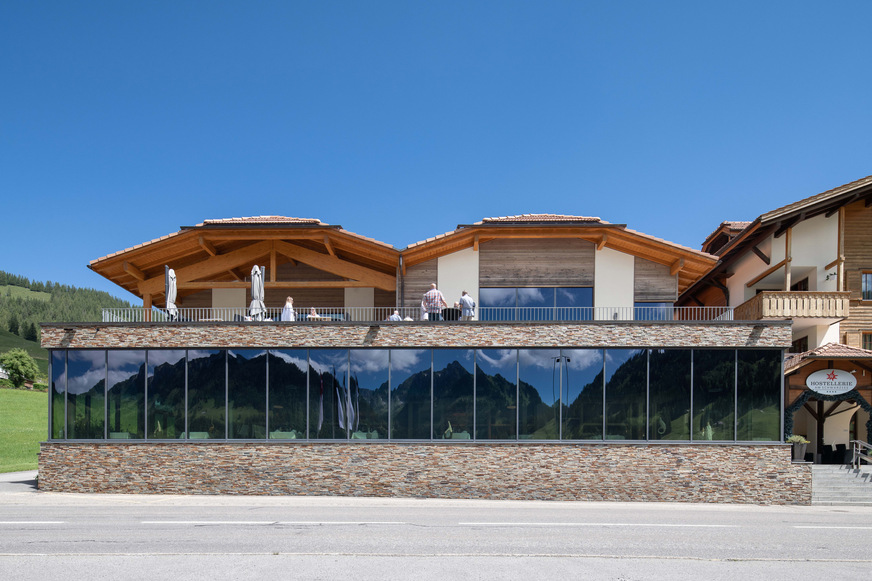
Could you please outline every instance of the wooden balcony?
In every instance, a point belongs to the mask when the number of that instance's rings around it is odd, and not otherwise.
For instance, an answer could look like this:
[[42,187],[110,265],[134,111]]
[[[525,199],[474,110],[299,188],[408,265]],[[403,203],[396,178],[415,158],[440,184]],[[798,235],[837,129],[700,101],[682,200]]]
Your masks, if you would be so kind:
[[850,292],[772,291],[762,291],[754,297],[735,308],[735,319],[740,320],[788,319],[804,318],[831,319],[837,320],[848,317]]

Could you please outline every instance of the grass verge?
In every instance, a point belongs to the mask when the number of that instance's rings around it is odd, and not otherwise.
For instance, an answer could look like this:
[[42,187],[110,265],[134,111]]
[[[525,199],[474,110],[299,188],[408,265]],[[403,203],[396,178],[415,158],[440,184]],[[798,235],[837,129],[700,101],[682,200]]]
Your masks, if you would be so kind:
[[37,469],[37,456],[39,449],[39,443],[47,438],[48,407],[47,392],[0,388],[0,473]]

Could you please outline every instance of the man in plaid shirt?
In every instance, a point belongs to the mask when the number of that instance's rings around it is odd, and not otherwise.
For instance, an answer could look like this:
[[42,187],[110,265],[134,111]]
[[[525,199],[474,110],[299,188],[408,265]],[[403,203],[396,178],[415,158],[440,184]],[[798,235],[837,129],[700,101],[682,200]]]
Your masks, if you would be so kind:
[[442,313],[442,309],[443,307],[447,308],[448,306],[441,291],[437,290],[437,286],[434,282],[429,290],[423,296],[423,304],[425,309],[428,314],[428,320],[443,320]]

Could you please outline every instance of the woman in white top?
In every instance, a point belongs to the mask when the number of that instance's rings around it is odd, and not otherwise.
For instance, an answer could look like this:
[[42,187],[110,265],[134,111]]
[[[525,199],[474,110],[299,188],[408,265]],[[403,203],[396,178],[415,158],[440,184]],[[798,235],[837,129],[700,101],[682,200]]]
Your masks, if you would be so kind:
[[295,312],[293,308],[293,297],[288,296],[285,304],[282,310],[281,315],[281,321],[295,321]]

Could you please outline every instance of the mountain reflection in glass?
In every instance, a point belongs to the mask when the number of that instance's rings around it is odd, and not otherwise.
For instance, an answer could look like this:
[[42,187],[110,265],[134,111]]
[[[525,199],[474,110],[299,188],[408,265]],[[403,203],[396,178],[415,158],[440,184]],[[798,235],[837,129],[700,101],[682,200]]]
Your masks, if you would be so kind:
[[51,425],[51,437],[54,439],[61,439],[65,438],[64,428],[65,424],[66,371],[66,351],[53,351],[51,357],[51,408],[52,412]]
[[782,353],[776,350],[766,351],[738,351],[737,397],[738,401],[738,430],[737,439],[748,441],[780,441],[780,401],[782,369]]
[[599,349],[568,349],[561,351],[560,361],[555,365],[558,370],[562,367],[562,389],[565,401],[563,411],[562,439],[567,440],[589,439],[598,440],[603,439],[603,351]]
[[474,389],[474,350],[469,349],[459,350],[445,350],[439,349],[433,351],[433,405],[434,439],[472,439],[473,429]]
[[393,349],[391,355],[391,439],[431,439],[431,349]]
[[521,349],[519,353],[519,438],[539,440],[558,438],[559,427],[560,351],[556,349]]
[[350,400],[347,389],[348,349],[311,349],[309,353],[310,427],[310,438],[325,439],[348,439],[350,436],[347,419],[347,411]]
[[189,350],[188,357],[188,437],[192,439],[202,439],[225,438],[226,408],[226,391],[225,350]]
[[157,439],[175,439],[183,436],[185,429],[185,363],[186,359],[184,350],[148,350],[147,355],[147,437]]
[[[306,416],[308,355],[305,349],[298,350],[269,350],[269,410],[268,419],[270,439],[295,439],[307,437],[307,420]],[[317,405],[319,401],[315,400],[311,405]]]
[[692,350],[672,349],[668,350],[650,349],[649,374],[650,406],[649,440],[659,440],[690,441],[691,370]]
[[483,349],[476,352],[476,439],[488,440],[493,439],[517,439],[517,349]]
[[647,351],[638,349],[607,349],[605,367],[606,387],[606,440],[644,440],[646,432]]
[[109,382],[107,391],[108,435],[110,439],[143,439],[145,430],[145,370],[146,354],[144,350],[113,350],[108,352],[108,374]]
[[266,435],[266,350],[228,350],[227,359],[228,393],[228,439],[264,439]]
[[67,369],[67,434],[69,438],[82,439],[104,439],[104,411],[106,367],[105,361],[106,351],[69,350],[68,354]]
[[389,350],[367,350],[350,350],[350,377],[349,382],[352,399],[352,407],[354,418],[351,434],[351,439],[388,439],[388,399],[389,369]]
[[735,376],[736,350],[693,350],[693,440],[734,440]]

